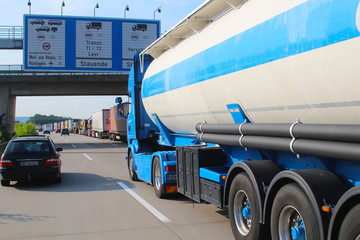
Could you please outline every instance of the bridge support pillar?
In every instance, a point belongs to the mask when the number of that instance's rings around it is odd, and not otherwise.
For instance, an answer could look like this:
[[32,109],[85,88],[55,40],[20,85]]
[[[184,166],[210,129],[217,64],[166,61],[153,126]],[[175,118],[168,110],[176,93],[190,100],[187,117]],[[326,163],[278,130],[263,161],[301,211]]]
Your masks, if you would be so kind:
[[8,84],[0,83],[0,124],[2,124],[10,134],[14,133],[15,121],[16,100],[16,96],[11,96],[10,93],[10,85]]

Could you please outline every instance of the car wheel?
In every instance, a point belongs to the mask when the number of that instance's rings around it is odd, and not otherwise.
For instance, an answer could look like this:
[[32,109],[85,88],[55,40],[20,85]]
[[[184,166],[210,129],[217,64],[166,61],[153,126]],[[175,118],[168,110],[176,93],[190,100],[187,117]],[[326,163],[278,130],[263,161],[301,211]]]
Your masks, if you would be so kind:
[[61,183],[62,179],[61,178],[61,174],[60,176],[53,179],[53,182],[56,183]]
[[10,180],[3,180],[2,178],[1,183],[1,185],[4,186],[10,186]]

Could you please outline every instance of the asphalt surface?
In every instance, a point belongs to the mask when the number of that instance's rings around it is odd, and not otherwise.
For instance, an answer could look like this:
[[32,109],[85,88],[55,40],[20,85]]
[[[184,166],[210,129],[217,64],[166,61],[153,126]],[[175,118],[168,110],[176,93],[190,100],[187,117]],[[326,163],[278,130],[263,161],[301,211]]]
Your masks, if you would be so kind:
[[10,187],[0,187],[0,239],[117,239],[153,239],[160,240],[183,239],[220,240],[233,239],[228,217],[227,209],[220,209],[213,205],[202,203],[196,203],[187,198],[177,194],[167,199],[157,199],[152,186],[143,182],[134,182],[129,179],[126,161],[126,149],[127,145],[120,142],[113,142],[106,139],[97,139],[71,134],[69,136],[52,133],[51,136],[57,147],[63,147],[62,158],[62,183],[56,184],[46,181],[34,181],[12,182]]

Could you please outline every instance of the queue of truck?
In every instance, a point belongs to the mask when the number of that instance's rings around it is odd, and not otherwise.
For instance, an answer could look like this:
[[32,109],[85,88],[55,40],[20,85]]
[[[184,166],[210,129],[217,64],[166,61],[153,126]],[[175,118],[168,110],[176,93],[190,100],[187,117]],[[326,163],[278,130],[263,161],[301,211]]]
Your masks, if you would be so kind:
[[[63,129],[68,129],[68,132],[71,133],[84,135],[102,139],[103,138],[111,138],[109,140],[126,142],[127,138],[126,123],[126,117],[123,117],[118,114],[117,104],[109,109],[103,109],[92,113],[88,119],[70,119],[59,122],[57,122],[41,125],[43,126],[37,126],[37,129],[45,130],[49,130],[50,132],[61,133]],[[127,107],[124,111],[128,112]]]

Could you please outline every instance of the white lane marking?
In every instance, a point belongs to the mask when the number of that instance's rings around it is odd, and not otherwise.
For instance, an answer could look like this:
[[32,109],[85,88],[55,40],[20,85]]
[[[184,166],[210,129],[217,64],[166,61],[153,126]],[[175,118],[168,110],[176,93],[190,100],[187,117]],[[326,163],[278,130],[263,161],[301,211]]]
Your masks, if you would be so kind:
[[118,147],[118,144],[110,144],[117,147]]
[[76,145],[72,144],[72,147],[76,148]]
[[171,220],[169,219],[156,209],[142,198],[132,190],[125,184],[122,182],[118,182],[116,183],[120,186],[129,194],[142,205],[156,217],[161,221],[164,222],[171,222]]
[[90,160],[93,160],[90,156],[85,153],[82,154]]

